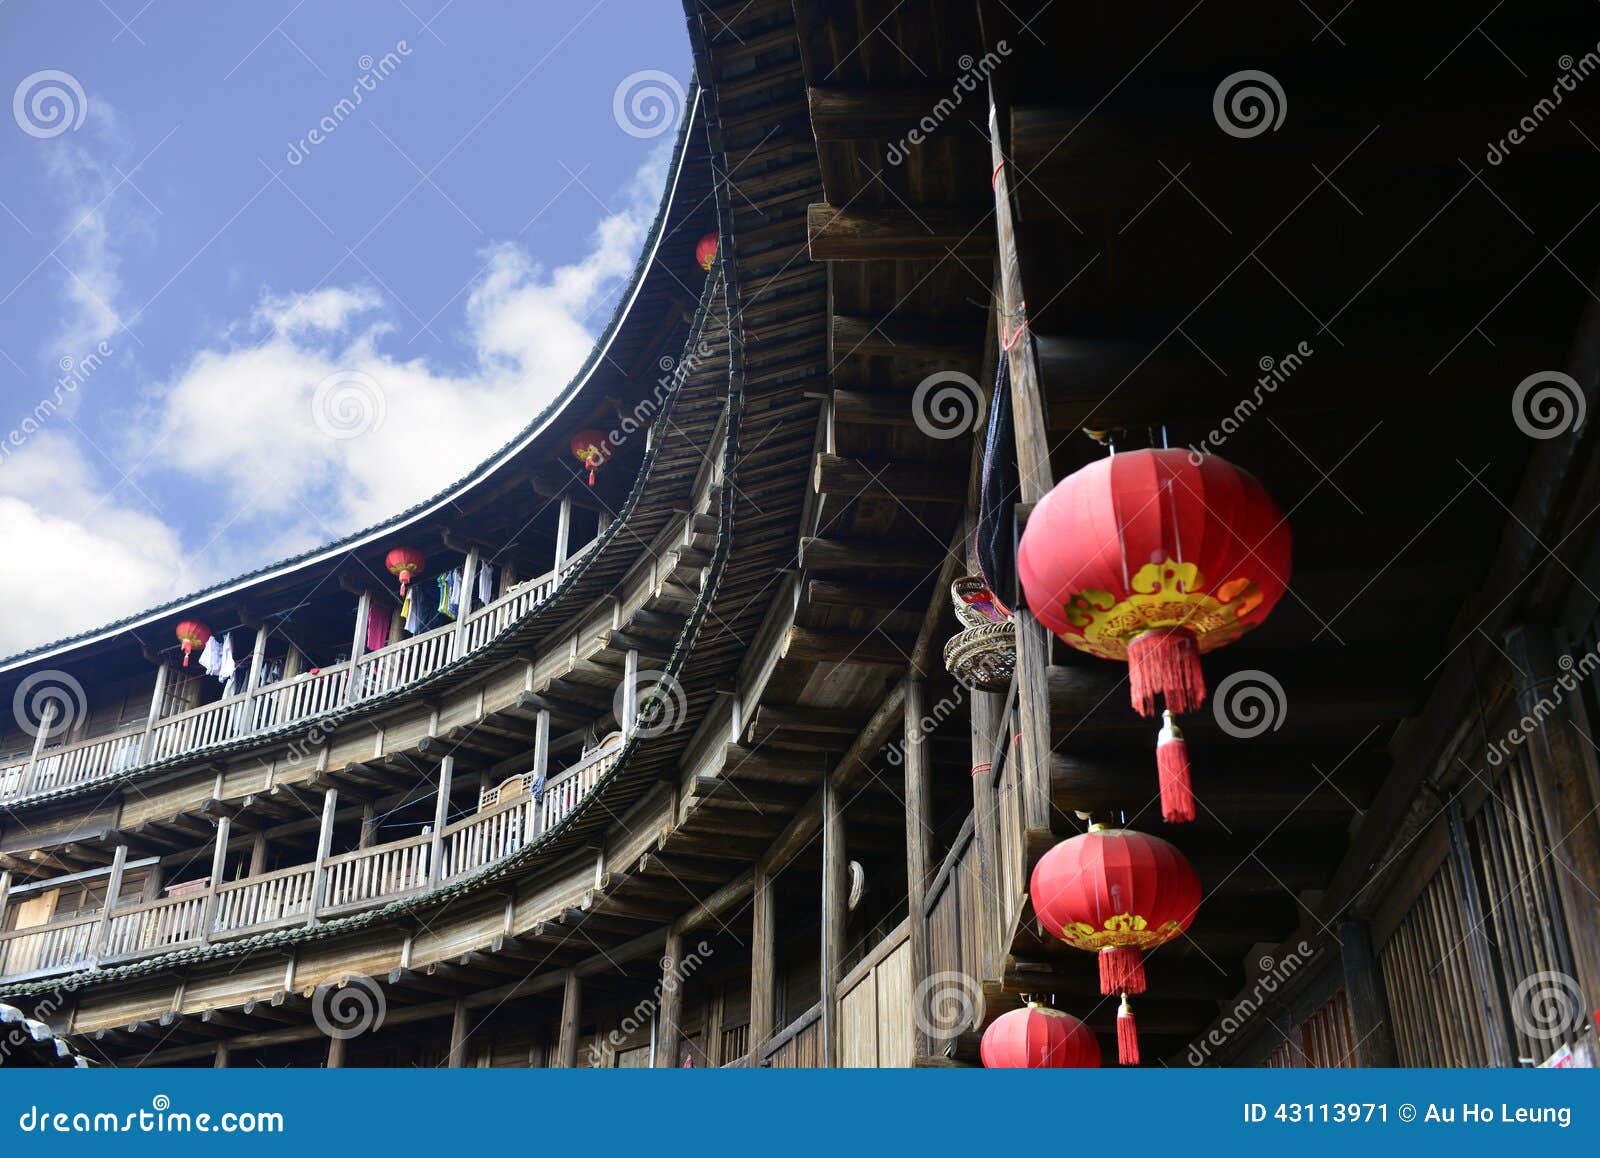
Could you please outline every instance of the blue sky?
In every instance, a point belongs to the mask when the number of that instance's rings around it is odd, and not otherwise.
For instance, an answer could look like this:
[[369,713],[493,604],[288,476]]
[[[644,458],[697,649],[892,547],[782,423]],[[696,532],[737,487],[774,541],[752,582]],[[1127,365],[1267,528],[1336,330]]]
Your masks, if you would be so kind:
[[0,654],[103,622],[375,521],[452,480],[518,429],[577,367],[614,304],[653,214],[691,65],[681,7],[655,0],[515,4],[506,0],[366,0],[221,4],[183,0],[10,0],[0,5],[0,90],[12,95],[11,116],[0,118],[0,543],[0,585],[8,592]]

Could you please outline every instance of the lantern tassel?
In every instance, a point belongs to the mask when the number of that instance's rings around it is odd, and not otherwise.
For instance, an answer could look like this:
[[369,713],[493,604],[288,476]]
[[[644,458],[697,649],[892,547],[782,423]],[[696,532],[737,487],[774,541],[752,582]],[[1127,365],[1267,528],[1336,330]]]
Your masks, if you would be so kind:
[[1186,741],[1170,709],[1164,712],[1164,724],[1159,734],[1156,750],[1163,818],[1170,823],[1192,822],[1195,817],[1195,811]]
[[1206,690],[1195,636],[1184,628],[1170,628],[1145,633],[1130,642],[1127,649],[1132,704],[1141,715],[1149,716],[1155,714],[1158,694],[1164,697],[1166,707],[1179,715],[1196,711],[1205,701]]
[[1117,1036],[1119,1063],[1126,1066],[1139,1066],[1140,1059],[1136,1021],[1126,995],[1124,995],[1117,1016]]
[[1146,991],[1146,979],[1142,961],[1143,955],[1140,949],[1129,946],[1119,946],[1100,950],[1098,954],[1100,977],[1101,993],[1107,996],[1131,993],[1140,994]]

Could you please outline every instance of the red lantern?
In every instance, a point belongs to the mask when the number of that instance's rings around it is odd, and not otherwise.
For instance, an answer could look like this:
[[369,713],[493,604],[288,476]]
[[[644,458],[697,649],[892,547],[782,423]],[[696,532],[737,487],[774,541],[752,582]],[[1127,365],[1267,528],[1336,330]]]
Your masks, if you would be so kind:
[[1198,876],[1181,852],[1167,841],[1135,831],[1094,825],[1089,832],[1057,844],[1034,866],[1029,894],[1037,917],[1050,934],[1075,948],[1098,953],[1101,994],[1124,996],[1118,1017],[1119,1056],[1124,1064],[1138,1064],[1136,1028],[1126,996],[1146,991],[1143,954],[1185,933],[1202,899]]
[[709,272],[712,268],[717,254],[719,239],[717,233],[711,232],[703,236],[696,245],[695,257],[702,270]]
[[573,435],[570,443],[572,454],[589,470],[588,483],[591,487],[595,484],[596,471],[610,458],[611,448],[605,432],[595,429],[584,429]]
[[[1187,713],[1203,704],[1206,692],[1198,655],[1231,642],[1264,620],[1288,587],[1292,539],[1286,519],[1256,478],[1210,454],[1196,461],[1187,450],[1126,451],[1097,461],[1061,481],[1032,511],[1018,553],[1018,573],[1032,612],[1064,642],[1091,655],[1128,662],[1132,703],[1142,715],[1154,714],[1159,694],[1170,712]],[[1157,747],[1167,820],[1193,819],[1184,737],[1169,720]]]
[[995,1020],[983,1034],[980,1050],[981,1059],[985,1068],[1098,1068],[1101,1063],[1101,1049],[1093,1032],[1075,1016],[1030,1002],[1026,1007],[1008,1012]]
[[408,587],[413,578],[421,571],[426,561],[425,555],[418,549],[407,547],[396,547],[387,554],[385,562],[388,570],[399,578],[400,594],[403,600],[406,596]]
[[186,620],[176,626],[175,635],[181,644],[184,658],[183,666],[188,667],[191,653],[195,648],[203,648],[211,637],[211,631],[207,625],[197,620]]

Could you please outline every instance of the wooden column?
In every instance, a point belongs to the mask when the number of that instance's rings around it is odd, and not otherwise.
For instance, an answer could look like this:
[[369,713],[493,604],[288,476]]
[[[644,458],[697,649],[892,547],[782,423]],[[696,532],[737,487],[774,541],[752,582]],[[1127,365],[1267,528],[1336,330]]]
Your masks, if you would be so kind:
[[[1576,670],[1562,668],[1552,634],[1540,627],[1515,627],[1506,634],[1506,649],[1518,670],[1518,701],[1523,713],[1533,716],[1542,699],[1546,708],[1559,699],[1540,729],[1528,738],[1527,753],[1545,823],[1544,844],[1556,866],[1553,872],[1564,909],[1577,982],[1584,996],[1583,1011],[1592,1024],[1600,1008],[1600,920],[1595,920],[1595,896],[1600,894],[1600,773],[1592,740],[1591,723],[1575,685],[1582,678]],[[1514,986],[1521,978],[1507,978]]]
[[56,717],[56,703],[52,700],[45,704],[38,730],[34,738],[29,761],[23,780],[27,787],[24,791],[32,791],[40,755],[44,748]]
[[217,901],[218,890],[222,883],[226,865],[226,859],[231,830],[231,819],[225,815],[218,819],[216,828],[214,849],[211,873],[204,904],[201,932],[201,941],[208,940],[210,932]]
[[448,820],[450,798],[453,782],[454,756],[448,754],[441,761],[428,869],[430,884],[436,888],[443,880],[442,865],[443,830]]
[[718,1068],[727,1060],[721,1055],[724,1009],[724,985],[718,985],[714,993],[707,1002],[702,1022],[703,1053],[707,1067]]
[[[926,715],[925,685],[919,679],[907,678],[904,706],[903,760],[904,774],[905,828],[912,983],[913,992],[928,974],[929,962],[925,908],[927,892],[932,873],[930,844],[932,832],[930,763],[922,723]],[[919,1026],[914,1035],[915,1056],[925,1056],[931,1048],[925,1033]]]
[[[545,709],[540,709],[535,717],[536,729],[533,750],[533,770],[536,782],[543,777],[547,782],[549,770],[550,712]],[[544,811],[542,807],[537,807],[532,821],[533,835],[538,835],[542,828]]]
[[162,706],[165,698],[169,667],[165,662],[159,662],[157,666],[152,697],[143,734],[141,738],[138,762],[142,764],[150,761],[153,730],[160,718]]
[[1008,947],[1000,944],[1007,931],[1001,926],[1013,898],[1001,896],[1001,875],[998,869],[1000,811],[991,764],[995,754],[997,741],[1004,729],[1004,700],[996,694],[973,691],[970,702],[970,725],[973,772],[971,776],[974,812],[974,837],[978,850],[981,886],[976,892],[982,908],[981,926],[984,931],[980,962],[985,977],[999,976],[998,957]]
[[350,663],[345,691],[345,702],[352,702],[356,699],[360,684],[358,677],[359,661],[364,651],[370,610],[371,598],[370,592],[364,590],[359,597],[356,610],[354,631],[350,651]]
[[776,969],[775,949],[776,927],[775,902],[771,875],[758,865],[753,879],[752,896],[752,915],[750,1024],[748,1066],[760,1066],[762,1054],[773,1033]]
[[631,735],[637,722],[638,710],[638,699],[639,655],[637,650],[631,648],[626,652],[623,679],[623,696],[622,700],[623,718],[618,722],[624,737]]
[[571,518],[572,506],[570,497],[564,497],[560,501],[558,512],[558,522],[554,571],[558,572],[564,568],[569,557],[570,551]]
[[214,1059],[214,1068],[221,1069],[230,1068],[230,1048],[229,1043],[226,1038],[218,1040],[216,1044]]
[[329,1041],[326,1064],[326,1068],[332,1069],[344,1067],[346,1040],[339,1037],[330,1037]]
[[669,933],[661,959],[662,978],[654,1063],[655,1068],[674,1068],[678,1066],[683,988],[684,980],[682,966],[683,958],[681,933],[675,930]]
[[848,913],[848,868],[845,819],[840,793],[831,776],[824,776],[822,791],[822,871],[820,980],[822,1065],[830,1068],[839,1065],[840,1049],[839,1013],[840,1005],[839,984],[842,978]]
[[112,912],[117,897],[121,889],[128,850],[126,845],[118,845],[115,851],[108,881],[106,898],[93,935],[92,954],[96,961],[102,954]]
[[375,805],[369,801],[363,806],[358,841],[358,848],[363,849],[372,847],[376,841],[377,823]]
[[1341,923],[1338,929],[1346,991],[1355,1042],[1354,1065],[1361,1068],[1396,1067],[1398,1063],[1388,1005],[1382,977],[1372,946],[1370,928],[1365,921],[1350,920]]
[[0,870],[0,930],[4,930],[4,924],[8,903],[8,897],[12,882],[12,873],[8,870]]
[[452,641],[452,654],[458,658],[463,654],[466,646],[466,623],[469,613],[479,560],[479,550],[475,545],[467,552],[463,566],[458,608]]
[[562,1008],[558,1040],[554,1063],[557,1068],[576,1068],[577,1062],[579,1031],[581,1018],[582,980],[575,971],[569,970],[564,977]]
[[246,687],[245,698],[246,707],[245,714],[246,727],[250,731],[256,730],[256,722],[254,714],[254,705],[264,672],[265,653],[269,630],[267,623],[263,622],[258,626],[253,647]]
[[469,1033],[469,1012],[465,1003],[459,999],[454,1005],[448,1059],[448,1068],[462,1068],[466,1067],[467,1048],[466,1044]]
[[259,830],[255,833],[252,843],[251,855],[247,875],[253,877],[260,875],[265,872],[268,856],[269,841],[265,830]]
[[334,822],[337,808],[338,791],[330,788],[325,794],[320,824],[316,858],[313,877],[310,923],[315,923],[317,910],[321,908],[326,872],[325,862],[331,852]]

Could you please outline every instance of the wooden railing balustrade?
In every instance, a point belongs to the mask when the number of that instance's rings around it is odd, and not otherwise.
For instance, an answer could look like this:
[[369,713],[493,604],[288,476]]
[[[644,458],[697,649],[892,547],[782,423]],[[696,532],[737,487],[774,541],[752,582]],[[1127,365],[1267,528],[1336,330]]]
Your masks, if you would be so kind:
[[565,818],[617,762],[623,745],[615,744],[596,751],[550,778],[542,798],[531,793],[446,825],[438,842],[443,873],[432,874],[433,833],[328,856],[319,863],[299,865],[215,886],[212,890],[125,906],[0,935],[0,979],[68,971],[272,929],[340,915],[414,895],[506,859]]
[[467,615],[461,632],[454,621],[361,656],[354,665],[347,661],[295,676],[158,720],[153,727],[93,738],[0,763],[0,801],[83,784],[137,767],[327,715],[346,706],[398,690],[491,643],[521,617],[554,594],[562,574],[594,548],[597,538],[577,550],[559,569],[521,583],[489,604]]

